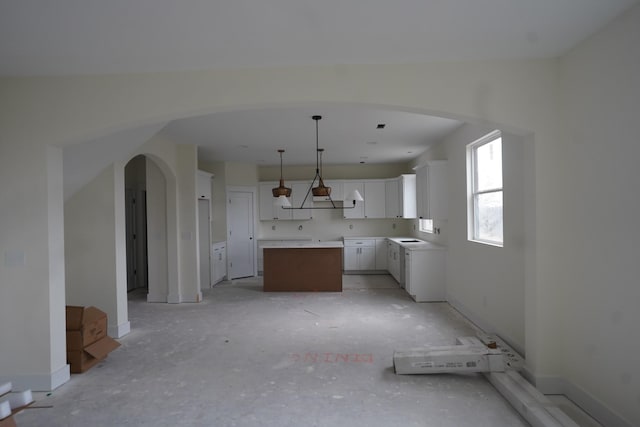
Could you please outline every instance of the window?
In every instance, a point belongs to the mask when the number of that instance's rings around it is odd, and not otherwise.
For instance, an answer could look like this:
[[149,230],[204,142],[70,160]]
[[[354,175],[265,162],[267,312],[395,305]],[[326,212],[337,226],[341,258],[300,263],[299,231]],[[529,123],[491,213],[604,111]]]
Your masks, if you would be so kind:
[[419,222],[419,231],[423,232],[432,233],[434,232],[433,227],[433,220],[431,219],[420,219]]
[[503,191],[502,168],[502,140],[500,131],[495,131],[477,141],[467,145],[468,187],[468,207],[469,213],[468,236],[469,240],[500,246],[503,246]]

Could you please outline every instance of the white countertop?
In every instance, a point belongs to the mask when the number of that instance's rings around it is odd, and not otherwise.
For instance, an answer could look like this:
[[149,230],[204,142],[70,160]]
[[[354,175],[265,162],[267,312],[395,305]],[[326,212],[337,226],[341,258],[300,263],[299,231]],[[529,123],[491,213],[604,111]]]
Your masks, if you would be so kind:
[[263,249],[294,248],[343,248],[344,246],[343,241],[291,241],[284,244],[265,244],[261,246]]
[[[411,237],[389,237],[388,239],[398,244],[404,248],[410,250],[446,250],[446,247],[429,242],[418,239]],[[418,240],[418,242],[409,242],[406,240]]]

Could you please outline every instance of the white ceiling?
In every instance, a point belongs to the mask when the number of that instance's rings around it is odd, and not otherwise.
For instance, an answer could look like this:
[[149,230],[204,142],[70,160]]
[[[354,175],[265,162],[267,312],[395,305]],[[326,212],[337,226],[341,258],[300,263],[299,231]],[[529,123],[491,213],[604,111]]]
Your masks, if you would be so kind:
[[[638,1],[632,0],[245,0],[222,1],[191,0],[0,0],[0,75],[69,75],[175,71],[219,68],[306,65],[415,63],[455,60],[555,57],[561,55]],[[279,160],[276,150],[283,147],[287,164],[313,163],[315,159],[315,125],[310,115],[319,114],[326,117],[320,122],[320,147],[326,149],[325,163],[358,163],[363,155],[367,163],[405,161],[418,155],[432,142],[456,127],[458,122],[406,113],[349,107],[324,106],[313,108],[241,111],[173,121],[166,129],[177,141],[199,144],[201,157],[207,160],[222,160],[276,164]],[[376,123],[388,123],[384,131],[375,130]]]
[[422,62],[444,60],[551,57],[560,55],[636,2],[632,0],[285,0],[237,0],[227,1],[187,0],[0,0],[0,75],[85,74],[188,70],[227,67],[255,67],[289,65]]
[[[314,164],[316,160],[316,123],[312,118],[313,114],[323,117],[318,122],[318,148],[324,148],[323,164],[391,163],[405,162],[418,156],[431,144],[436,142],[461,124],[459,121],[410,113],[354,106],[323,105],[313,107],[277,108],[221,113],[172,121],[163,131],[177,141],[186,141],[199,145],[199,158],[208,161],[221,160],[272,165],[280,163],[277,149],[284,149],[283,161],[285,165],[300,164]],[[385,124],[385,129],[377,129],[377,124]]]

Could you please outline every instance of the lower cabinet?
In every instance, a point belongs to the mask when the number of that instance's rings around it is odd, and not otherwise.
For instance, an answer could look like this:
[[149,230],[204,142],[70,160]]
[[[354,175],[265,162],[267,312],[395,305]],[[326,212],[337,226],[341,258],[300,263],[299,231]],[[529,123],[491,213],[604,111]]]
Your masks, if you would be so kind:
[[343,269],[346,271],[369,270],[376,270],[376,252],[375,239],[360,239],[356,240],[350,239],[345,239],[344,241],[343,258]]
[[427,302],[446,301],[445,288],[445,274],[446,250],[411,250],[403,249],[404,253],[404,269],[405,289],[410,296],[417,302]]
[[226,257],[226,242],[220,242],[212,245],[212,284],[215,284],[221,281],[225,278],[227,274]]
[[392,241],[387,241],[388,251],[388,271],[397,282],[402,286],[404,285],[404,255],[403,248],[398,244]]

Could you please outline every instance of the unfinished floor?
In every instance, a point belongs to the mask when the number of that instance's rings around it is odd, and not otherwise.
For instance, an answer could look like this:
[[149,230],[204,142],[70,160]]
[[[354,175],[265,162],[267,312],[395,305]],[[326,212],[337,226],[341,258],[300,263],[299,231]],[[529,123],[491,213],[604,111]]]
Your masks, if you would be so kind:
[[144,294],[130,294],[129,309],[132,333],[119,340],[122,345],[103,362],[84,374],[73,375],[70,381],[50,394],[35,393],[37,408],[26,410],[16,416],[17,427],[38,426],[317,426],[475,426],[524,426],[528,425],[481,375],[398,376],[393,373],[392,358],[394,349],[432,345],[454,344],[456,336],[474,335],[473,326],[446,303],[414,303],[389,276],[344,276],[344,291],[340,293],[263,293],[260,278],[224,282],[204,292],[204,302],[197,304],[146,304]]

